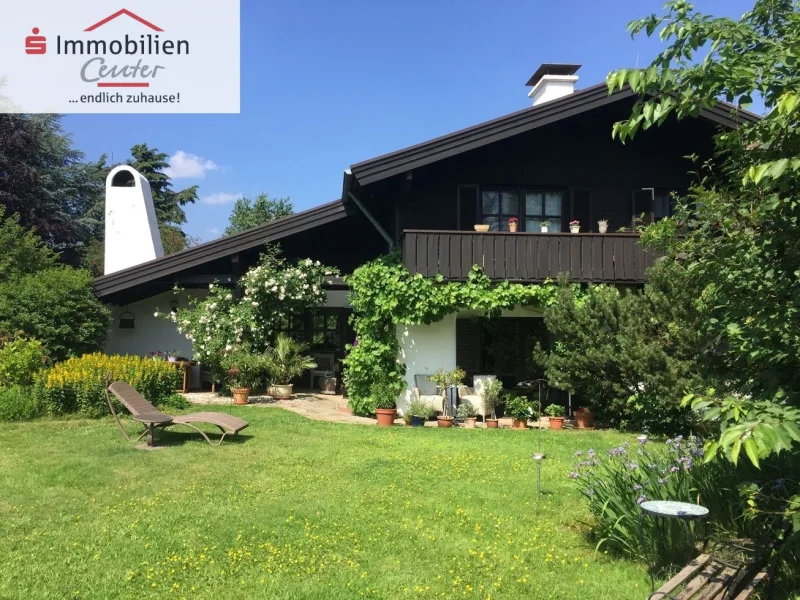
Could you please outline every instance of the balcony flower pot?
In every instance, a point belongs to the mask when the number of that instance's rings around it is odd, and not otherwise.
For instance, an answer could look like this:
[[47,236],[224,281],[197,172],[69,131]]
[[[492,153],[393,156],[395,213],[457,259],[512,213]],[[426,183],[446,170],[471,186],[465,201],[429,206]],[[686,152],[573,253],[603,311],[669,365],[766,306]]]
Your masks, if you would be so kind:
[[276,399],[291,399],[293,394],[293,384],[274,384],[271,389],[271,395]]
[[167,359],[167,361],[173,363],[178,362],[178,357],[176,356],[168,356]]
[[477,232],[488,232],[490,227],[488,224],[475,224],[473,229]]
[[540,228],[540,232],[543,233],[547,233],[549,229],[549,226],[541,226]]
[[580,226],[578,225],[570,225],[570,232],[574,234],[580,233]]
[[476,422],[477,418],[475,417],[468,417],[464,419],[464,427],[473,429],[476,428]]
[[426,420],[424,417],[420,416],[411,416],[411,426],[414,427],[424,427]]
[[230,388],[233,395],[233,400],[234,404],[239,405],[247,405],[249,400],[249,388],[245,387],[240,388]]
[[550,428],[554,430],[559,430],[563,428],[565,417],[554,417],[549,417]]
[[438,427],[448,428],[452,427],[454,422],[454,418],[449,416],[438,416],[437,421]]
[[583,408],[574,410],[574,415],[576,423],[578,429],[592,429],[594,426],[594,415],[586,409]]
[[485,421],[487,428],[499,428],[499,420],[497,419],[493,419],[489,418],[485,420]]
[[599,221],[598,222],[598,229],[599,233],[603,234],[607,233],[608,227],[608,222],[605,220],[601,220]]
[[526,429],[527,427],[527,420],[523,419],[512,419],[512,429]]
[[517,232],[518,228],[518,220],[516,217],[512,217],[508,219],[509,231],[512,232]]
[[381,427],[389,427],[393,426],[397,412],[397,408],[391,409],[377,409],[375,410],[377,421],[377,425]]

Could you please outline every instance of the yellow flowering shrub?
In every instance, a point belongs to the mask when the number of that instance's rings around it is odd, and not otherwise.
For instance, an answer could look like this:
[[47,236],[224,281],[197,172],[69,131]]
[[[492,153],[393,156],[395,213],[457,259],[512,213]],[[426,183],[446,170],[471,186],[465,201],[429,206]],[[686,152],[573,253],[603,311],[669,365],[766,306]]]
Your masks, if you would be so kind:
[[180,373],[170,362],[130,355],[108,355],[101,353],[93,353],[69,359],[55,365],[49,370],[39,375],[37,386],[41,393],[48,412],[55,415],[70,413],[78,413],[84,416],[99,416],[107,413],[104,388],[106,380],[126,382],[154,404],[158,404],[173,394],[179,385]]

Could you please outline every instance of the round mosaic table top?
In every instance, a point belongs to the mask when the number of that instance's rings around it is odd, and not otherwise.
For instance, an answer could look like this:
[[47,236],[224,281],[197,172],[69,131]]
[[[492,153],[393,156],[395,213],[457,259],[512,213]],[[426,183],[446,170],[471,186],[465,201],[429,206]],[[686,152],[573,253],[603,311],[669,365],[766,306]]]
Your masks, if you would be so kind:
[[675,518],[687,519],[687,520],[703,518],[707,516],[709,512],[707,508],[696,504],[672,501],[645,501],[639,505],[643,511],[656,517]]

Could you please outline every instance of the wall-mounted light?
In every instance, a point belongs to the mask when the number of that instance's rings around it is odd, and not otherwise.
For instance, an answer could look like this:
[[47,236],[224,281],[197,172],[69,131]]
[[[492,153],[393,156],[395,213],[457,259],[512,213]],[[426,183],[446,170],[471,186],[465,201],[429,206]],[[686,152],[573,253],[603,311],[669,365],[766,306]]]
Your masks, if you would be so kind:
[[118,327],[121,329],[131,329],[135,328],[135,317],[132,312],[129,311],[126,305],[126,311],[120,315],[119,323]]

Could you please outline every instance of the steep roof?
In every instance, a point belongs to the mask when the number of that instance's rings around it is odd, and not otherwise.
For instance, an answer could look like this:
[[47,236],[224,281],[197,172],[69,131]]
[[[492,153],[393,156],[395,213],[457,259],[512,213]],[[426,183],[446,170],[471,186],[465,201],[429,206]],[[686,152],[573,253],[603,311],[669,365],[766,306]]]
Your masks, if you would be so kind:
[[[635,96],[628,86],[609,95],[606,83],[602,83],[573,93],[569,95],[464,129],[415,145],[352,165],[350,171],[362,186],[396,175],[553,123]],[[736,127],[740,121],[753,121],[758,119],[757,115],[741,110],[725,102],[719,102],[714,108],[702,110],[701,117],[731,128]]]
[[273,221],[269,223],[209,242],[95,279],[94,286],[96,294],[101,298],[164,277],[172,275],[217,259],[227,257],[306,230],[347,217],[349,213],[340,199],[332,202]]

